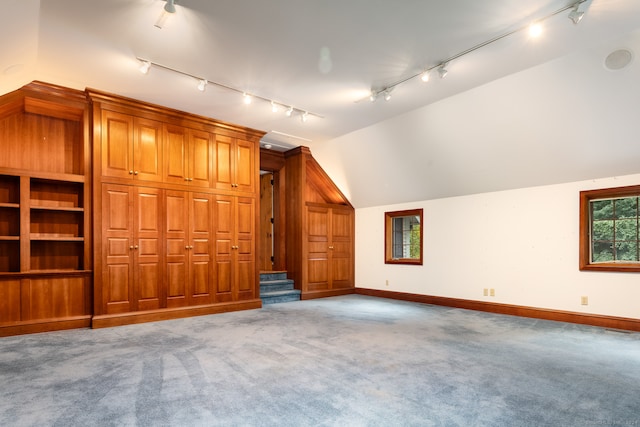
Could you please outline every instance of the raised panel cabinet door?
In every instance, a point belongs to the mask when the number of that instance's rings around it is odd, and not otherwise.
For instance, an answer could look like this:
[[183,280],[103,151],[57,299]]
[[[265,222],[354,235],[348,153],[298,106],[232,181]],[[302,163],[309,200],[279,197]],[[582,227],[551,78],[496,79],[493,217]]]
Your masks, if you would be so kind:
[[330,224],[330,211],[327,207],[307,206],[307,283],[303,283],[303,290],[325,290],[330,289],[330,234],[329,230]]
[[105,314],[110,314],[134,311],[136,305],[133,290],[133,263],[134,259],[133,244],[134,225],[133,220],[133,187],[124,185],[102,184],[102,273],[101,277],[102,305]]
[[196,187],[202,187],[207,188],[211,187],[213,180],[213,159],[212,152],[213,148],[212,137],[211,133],[193,130],[189,130],[189,135],[189,185]]
[[235,188],[234,176],[235,160],[234,151],[235,153],[235,139],[227,136],[219,135],[215,135],[215,188],[220,189],[231,189]]
[[187,129],[179,126],[165,125],[164,130],[165,166],[164,178],[165,182],[186,185],[189,183],[188,157],[189,153],[188,140],[188,133]]
[[235,177],[236,189],[247,192],[254,192],[256,178],[259,174],[259,172],[256,168],[256,147],[254,143],[238,139],[236,142],[236,148]]
[[162,123],[154,120],[139,118],[135,118],[134,123],[134,179],[148,181],[161,182],[163,178],[162,171],[162,158],[163,154],[162,149],[163,145],[162,140],[163,140]]
[[166,256],[165,277],[167,292],[167,307],[180,307],[188,304],[187,298],[188,268],[190,245],[188,238],[189,200],[189,192],[181,191],[166,190],[165,203],[165,228]]
[[213,260],[213,235],[212,231],[213,223],[213,196],[209,194],[192,193],[190,197],[189,226],[190,230],[189,238],[190,242],[189,256],[190,260],[188,291],[190,305],[208,304],[213,302],[213,291],[215,284],[215,266]]
[[134,201],[135,223],[134,250],[134,273],[137,310],[151,310],[161,308],[165,305],[166,297],[163,292],[162,235],[162,189],[137,187]]
[[134,121],[132,116],[107,110],[102,110],[102,132],[101,137],[102,175],[110,177],[125,178],[133,178],[133,159]]
[[354,286],[353,275],[353,235],[354,219],[353,214],[350,210],[336,208],[331,211],[330,265],[331,285],[332,289],[348,288]]
[[236,213],[235,218],[236,242],[236,268],[235,281],[237,282],[238,300],[243,300],[255,298],[257,281],[256,274],[256,234],[255,230],[256,224],[256,206],[255,199],[247,197],[239,197],[235,199],[236,205],[235,209]]
[[217,195],[215,199],[214,219],[215,247],[215,262],[217,275],[215,301],[218,302],[227,302],[232,301],[237,294],[237,290],[234,289],[234,265],[235,261],[234,222],[234,197],[221,195]]

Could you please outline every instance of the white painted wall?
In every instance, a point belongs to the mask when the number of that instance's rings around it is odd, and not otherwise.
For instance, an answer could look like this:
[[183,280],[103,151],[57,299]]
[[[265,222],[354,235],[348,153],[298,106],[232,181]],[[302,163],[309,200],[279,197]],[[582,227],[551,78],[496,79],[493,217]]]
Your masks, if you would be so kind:
[[[626,176],[417,202],[356,209],[356,287],[421,294],[632,318],[640,318],[640,273],[580,272],[578,268],[579,220],[579,191],[640,184],[640,174]],[[424,208],[424,262],[422,266],[384,264],[384,211]],[[495,297],[483,297],[483,288],[495,288]],[[581,296],[589,296],[589,306],[581,306]]]

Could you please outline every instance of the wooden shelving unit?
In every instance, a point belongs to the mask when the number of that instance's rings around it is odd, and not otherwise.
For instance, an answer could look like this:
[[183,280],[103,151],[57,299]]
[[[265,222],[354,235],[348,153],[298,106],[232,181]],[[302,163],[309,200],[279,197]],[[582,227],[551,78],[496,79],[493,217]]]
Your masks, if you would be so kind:
[[84,93],[35,82],[0,98],[0,149],[4,153],[0,158],[0,302],[0,336],[89,326],[91,318],[91,258],[90,239],[86,233],[90,228],[90,168],[88,106]]

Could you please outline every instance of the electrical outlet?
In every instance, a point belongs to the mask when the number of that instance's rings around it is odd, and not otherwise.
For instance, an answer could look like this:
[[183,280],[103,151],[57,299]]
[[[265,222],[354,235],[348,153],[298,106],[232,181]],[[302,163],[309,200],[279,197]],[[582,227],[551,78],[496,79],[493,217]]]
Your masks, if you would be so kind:
[[492,288],[490,290],[490,296],[493,296],[491,297],[495,296],[495,290],[496,289]]
[[588,305],[588,296],[581,296],[581,305]]
[[483,296],[488,296],[488,288],[484,288],[483,291]]

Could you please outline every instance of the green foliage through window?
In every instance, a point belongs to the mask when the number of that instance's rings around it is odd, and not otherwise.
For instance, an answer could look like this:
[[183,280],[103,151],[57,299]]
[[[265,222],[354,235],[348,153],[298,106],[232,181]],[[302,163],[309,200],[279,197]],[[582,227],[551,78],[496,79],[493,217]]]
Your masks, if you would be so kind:
[[625,262],[640,262],[639,214],[639,197],[634,196],[614,199],[596,200],[590,200],[590,222],[591,262],[596,263]]

